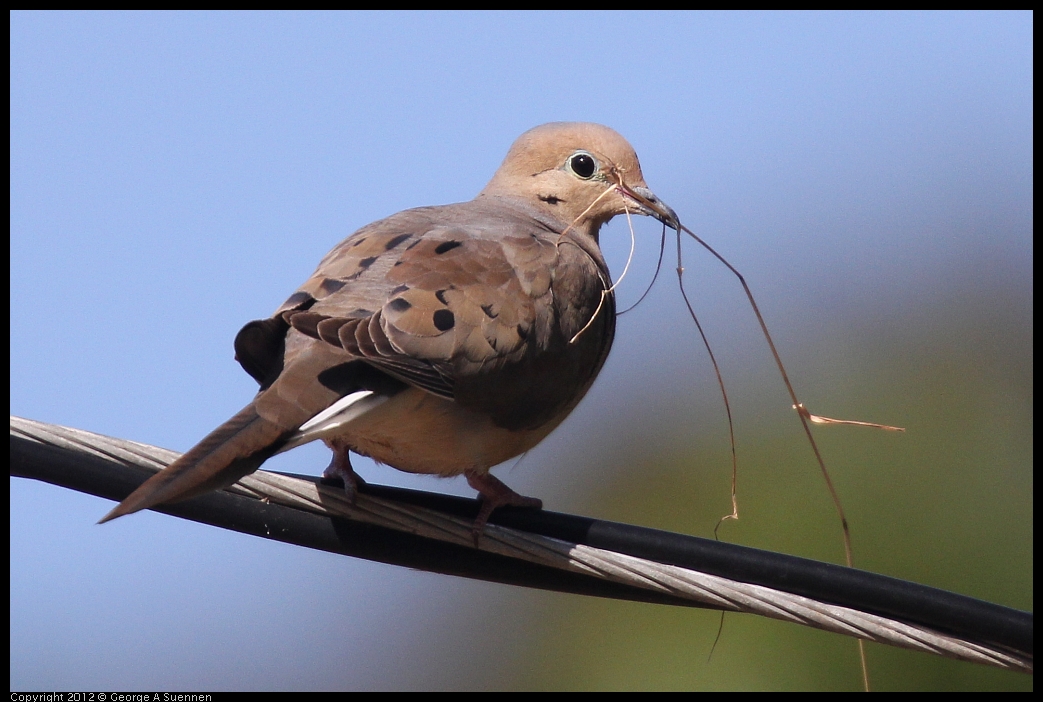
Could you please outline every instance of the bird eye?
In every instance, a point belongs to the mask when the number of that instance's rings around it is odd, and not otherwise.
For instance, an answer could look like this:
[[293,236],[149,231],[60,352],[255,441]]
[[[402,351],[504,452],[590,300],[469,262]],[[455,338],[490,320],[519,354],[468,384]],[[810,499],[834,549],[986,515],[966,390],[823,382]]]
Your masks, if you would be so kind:
[[569,170],[578,177],[585,180],[590,179],[597,172],[597,162],[592,155],[584,151],[578,151],[569,157],[566,163]]

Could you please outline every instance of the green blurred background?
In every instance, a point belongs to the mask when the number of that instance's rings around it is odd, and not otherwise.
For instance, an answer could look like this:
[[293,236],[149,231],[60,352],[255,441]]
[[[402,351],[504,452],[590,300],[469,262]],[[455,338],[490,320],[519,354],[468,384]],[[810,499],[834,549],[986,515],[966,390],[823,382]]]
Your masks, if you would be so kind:
[[[984,264],[952,286],[925,290],[902,309],[830,321],[833,331],[782,350],[799,395],[815,413],[905,426],[905,434],[850,427],[817,427],[815,431],[852,526],[856,567],[1031,611],[1033,607],[1032,482],[1032,288]],[[501,684],[520,689],[737,690],[860,689],[858,655],[855,640],[748,615],[726,615],[719,644],[710,656],[720,617],[714,612],[541,593],[511,594],[485,607],[526,635],[475,659],[439,661],[450,667],[437,678],[469,681],[463,687]],[[696,535],[711,536],[716,519],[728,512],[730,462],[723,408],[709,377],[699,398],[677,397],[665,404],[650,399],[618,408],[616,425],[602,426],[600,435],[617,439],[595,447],[578,443],[562,465],[587,465],[590,493],[575,497],[575,512]],[[739,492],[740,520],[725,523],[719,534],[726,541],[833,562],[844,562],[839,523],[796,416],[786,412],[780,381],[766,360],[757,377],[732,383],[740,461]],[[866,651],[874,690],[1030,690],[1033,677],[868,643]],[[711,374],[694,331],[687,354],[695,373]],[[454,633],[495,642],[498,628],[490,623],[475,631]]]

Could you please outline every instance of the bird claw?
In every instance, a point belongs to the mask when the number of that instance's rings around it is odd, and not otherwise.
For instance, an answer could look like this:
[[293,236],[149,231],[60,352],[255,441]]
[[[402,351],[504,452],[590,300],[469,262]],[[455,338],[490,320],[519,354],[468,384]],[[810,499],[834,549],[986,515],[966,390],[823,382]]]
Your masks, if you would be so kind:
[[472,526],[472,534],[474,546],[478,548],[481,535],[490,516],[498,508],[504,506],[513,506],[537,509],[542,509],[542,501],[537,498],[528,497],[518,494],[501,481],[488,473],[478,473],[466,472],[466,477],[469,485],[479,492],[479,497],[481,504],[480,510]]
[[361,486],[365,485],[365,481],[354,471],[350,463],[349,452],[346,447],[327,442],[333,452],[333,456],[329,465],[323,472],[322,477],[323,481],[340,481],[343,485],[349,503],[354,506]]

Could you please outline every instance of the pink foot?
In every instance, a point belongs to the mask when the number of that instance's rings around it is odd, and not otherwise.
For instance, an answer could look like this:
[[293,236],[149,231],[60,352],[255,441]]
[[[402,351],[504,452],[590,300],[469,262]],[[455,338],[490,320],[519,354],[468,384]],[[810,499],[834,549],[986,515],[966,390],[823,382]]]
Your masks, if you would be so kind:
[[349,450],[346,445],[334,440],[324,441],[333,452],[333,456],[329,465],[324,471],[322,477],[328,480],[339,479],[343,483],[345,492],[351,504],[355,504],[360,486],[364,485],[365,481],[355,473],[350,463]]
[[511,489],[501,481],[488,473],[478,473],[468,471],[465,475],[469,485],[480,493],[481,508],[472,527],[472,531],[475,547],[479,546],[479,539],[490,516],[495,509],[506,505],[542,509],[542,500],[535,498],[522,496]]

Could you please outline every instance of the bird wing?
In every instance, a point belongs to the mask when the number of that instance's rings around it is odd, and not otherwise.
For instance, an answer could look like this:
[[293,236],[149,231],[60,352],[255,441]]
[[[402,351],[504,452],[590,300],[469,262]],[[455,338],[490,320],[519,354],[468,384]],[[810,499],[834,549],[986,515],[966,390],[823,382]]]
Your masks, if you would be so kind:
[[[331,251],[308,280],[268,319],[248,323],[235,339],[237,359],[262,387],[248,406],[117,506],[103,521],[169,501],[180,500],[231,484],[253,471],[291,438],[300,426],[351,393],[367,390],[390,395],[410,385],[490,415],[499,426],[537,427],[572,408],[601,365],[612,338],[604,326],[573,350],[566,339],[594,314],[607,278],[602,260],[575,246],[559,246],[559,230],[506,204],[484,201],[406,211],[362,228]],[[575,269],[590,283],[568,293],[584,300],[555,299],[555,271]],[[576,381],[574,367],[588,366]]]

